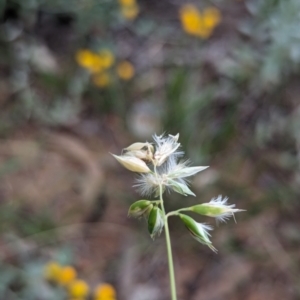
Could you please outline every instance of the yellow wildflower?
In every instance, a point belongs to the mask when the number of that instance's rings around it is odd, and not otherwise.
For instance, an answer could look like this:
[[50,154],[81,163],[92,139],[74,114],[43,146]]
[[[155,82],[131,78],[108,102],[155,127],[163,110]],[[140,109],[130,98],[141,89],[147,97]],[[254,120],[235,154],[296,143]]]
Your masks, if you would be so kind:
[[44,276],[46,279],[47,280],[56,282],[57,280],[62,268],[57,262],[50,262],[45,266],[44,271]]
[[77,272],[76,271],[73,267],[69,266],[64,266],[66,267],[62,267],[57,277],[57,283],[58,283],[62,285],[66,285],[73,281],[77,276]]
[[116,300],[116,292],[113,286],[109,284],[101,284],[96,287],[94,294],[94,299],[97,300]]
[[201,24],[203,24],[198,28],[197,35],[198,36],[204,39],[206,39],[210,37],[212,33],[213,30],[214,29],[206,26],[204,26],[204,22],[202,18],[201,20]]
[[89,287],[85,281],[81,280],[74,280],[69,284],[67,289],[68,291],[69,296],[76,298],[74,299],[82,298],[86,297],[88,295],[89,291]]
[[122,6],[131,6],[136,5],[136,0],[119,0],[119,4]]
[[81,49],[83,50],[79,50],[76,54],[76,60],[79,65],[86,68],[90,68],[93,65],[94,61],[94,53],[89,50],[85,49]]
[[117,73],[120,78],[124,80],[130,80],[134,75],[135,71],[134,67],[131,63],[127,61],[122,61],[124,62],[119,63],[117,67]]
[[135,4],[131,5],[121,6],[121,13],[125,19],[130,20],[134,20],[137,16],[139,13],[139,9],[138,5]]
[[221,15],[218,9],[211,7],[204,9],[202,14],[195,5],[189,4],[185,4],[180,10],[180,18],[182,26],[185,32],[189,34],[198,36],[204,38],[208,38],[211,34],[213,30],[219,23],[221,19]]
[[104,49],[99,52],[99,57],[101,61],[102,66],[105,70],[106,69],[112,66],[114,62],[114,55],[108,50]]
[[98,73],[100,74],[95,74],[93,78],[93,81],[95,85],[102,88],[108,86],[111,82],[111,78],[109,74],[107,73]]
[[185,4],[180,10],[180,17],[183,28],[187,33],[191,34],[198,35],[198,31],[201,26],[201,16],[199,11],[196,6],[195,6],[191,4]]
[[89,69],[90,72],[92,73],[96,73],[100,72],[105,69],[103,62],[103,61],[102,57],[96,54],[94,54],[94,63]]
[[97,73],[102,71],[112,66],[114,62],[114,55],[108,50],[104,49],[99,52],[100,53],[95,53],[87,49],[82,49],[84,50],[79,50],[76,55],[76,60],[79,65],[88,70],[92,73]]
[[209,7],[205,9],[204,8],[203,15],[203,22],[205,27],[212,28],[216,27],[220,22],[221,20],[221,15],[219,10],[213,7]]

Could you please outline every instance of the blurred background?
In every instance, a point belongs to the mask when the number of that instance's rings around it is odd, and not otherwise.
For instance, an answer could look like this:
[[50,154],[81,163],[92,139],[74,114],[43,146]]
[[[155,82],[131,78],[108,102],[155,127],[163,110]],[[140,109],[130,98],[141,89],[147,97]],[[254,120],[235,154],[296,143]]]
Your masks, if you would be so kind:
[[247,211],[236,216],[237,220],[216,226],[212,219],[197,218],[215,226],[211,241],[219,251],[218,255],[192,239],[178,219],[170,218],[170,224],[178,293],[180,300],[231,300],[300,299],[300,206],[299,202],[300,188],[300,0],[202,0],[188,2],[183,0],[2,0],[0,6],[0,258],[0,299],[35,300],[93,299],[98,300],[170,300],[168,271],[164,235],[152,242],[145,222],[127,218],[128,205],[141,198],[132,187],[135,176],[117,163],[108,152],[120,154],[123,148],[134,142],[150,141],[154,133],[179,133],[182,147],[194,165],[210,165],[208,169],[193,178],[191,186],[197,197],[182,197],[172,193],[166,197],[167,210],[204,202],[218,195],[228,196],[230,202]]

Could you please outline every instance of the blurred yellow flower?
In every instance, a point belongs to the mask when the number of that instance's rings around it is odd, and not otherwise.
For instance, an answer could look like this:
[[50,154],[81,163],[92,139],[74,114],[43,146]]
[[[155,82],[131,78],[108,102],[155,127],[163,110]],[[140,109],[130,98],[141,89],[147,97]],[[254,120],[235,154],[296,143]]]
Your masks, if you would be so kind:
[[182,26],[185,32],[189,34],[198,36],[202,38],[207,38],[211,35],[214,28],[220,23],[221,19],[221,14],[219,10],[213,7],[205,8],[202,14],[195,5],[191,4],[187,4],[182,6],[179,13]]
[[101,88],[106,87],[111,83],[111,78],[109,74],[107,73],[98,73],[100,74],[95,74],[93,77],[93,81],[95,85]]
[[116,300],[116,292],[113,286],[109,284],[102,284],[97,286],[94,292],[94,300]]
[[112,66],[114,62],[114,55],[110,51],[105,49],[101,50],[98,54],[91,51],[87,49],[82,49],[84,50],[79,50],[76,55],[76,60],[78,64],[82,67],[87,69],[88,70],[92,73],[96,73],[108,68]]
[[124,80],[129,80],[134,76],[135,72],[134,66],[129,62],[127,61],[123,61],[117,65],[117,73],[120,78]]
[[119,0],[119,4],[122,6],[131,6],[136,5],[136,0]]
[[62,285],[66,285],[73,281],[77,276],[77,272],[76,271],[73,267],[69,266],[64,266],[66,267],[62,267],[57,277],[57,283],[61,284]]
[[108,50],[104,49],[99,52],[99,56],[101,60],[101,63],[104,69],[110,68],[113,64],[115,59],[114,60],[114,55]]
[[199,11],[196,6],[195,6],[191,4],[187,4],[183,6],[182,6],[180,10],[180,18],[182,25],[183,29],[188,33],[191,34],[198,35],[198,30],[201,26],[201,16]]
[[121,6],[121,13],[125,19],[130,20],[134,20],[137,16],[139,13],[139,9],[138,5],[134,4],[132,5],[125,5]]
[[209,7],[203,10],[203,22],[205,27],[209,28],[213,28],[217,26],[220,23],[221,19],[221,14],[219,10],[213,7]]
[[52,281],[56,282],[58,278],[62,268],[57,262],[52,261],[47,264],[46,265],[44,269],[44,276],[46,280]]
[[85,49],[81,49],[83,50],[79,50],[76,54],[76,60],[79,65],[85,68],[90,68],[94,63],[94,53],[89,50]]
[[81,280],[74,280],[69,284],[67,288],[69,296],[76,298],[74,299],[82,298],[86,297],[88,295],[89,291],[89,287],[85,281]]

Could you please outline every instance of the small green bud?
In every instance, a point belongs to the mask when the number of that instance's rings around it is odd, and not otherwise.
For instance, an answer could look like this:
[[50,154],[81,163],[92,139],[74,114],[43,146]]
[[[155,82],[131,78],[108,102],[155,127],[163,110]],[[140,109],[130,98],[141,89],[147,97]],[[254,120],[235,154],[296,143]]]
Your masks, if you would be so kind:
[[148,220],[150,213],[152,210],[154,206],[152,203],[151,205],[149,205],[148,209],[144,212],[143,217],[147,220]]
[[222,199],[222,196],[218,196],[217,198],[213,198],[209,203],[205,203],[197,205],[190,207],[190,210],[195,212],[196,213],[207,216],[216,218],[217,222],[225,222],[230,216],[234,217],[234,213],[244,211],[240,209],[236,209],[234,204],[229,205],[227,202],[228,198],[226,197]]
[[131,217],[139,218],[143,216],[148,213],[149,214],[153,207],[153,205],[151,201],[147,200],[141,200],[134,202],[130,207],[128,212],[128,216]]
[[190,207],[191,211],[192,211],[199,214],[207,216],[214,217],[219,215],[223,213],[224,209],[220,207],[214,206],[212,206],[208,204],[204,203],[205,204],[201,204]]
[[164,220],[162,212],[158,207],[154,206],[149,215],[148,222],[148,230],[152,239],[154,239],[156,235],[160,235],[164,225]]
[[199,223],[195,221],[195,220],[188,216],[183,214],[179,214],[179,216],[191,234],[193,238],[194,238],[199,242],[203,244],[208,246],[212,251],[217,252],[217,250],[212,244],[209,238],[210,235],[208,231],[213,229],[212,228],[212,227],[208,225]]

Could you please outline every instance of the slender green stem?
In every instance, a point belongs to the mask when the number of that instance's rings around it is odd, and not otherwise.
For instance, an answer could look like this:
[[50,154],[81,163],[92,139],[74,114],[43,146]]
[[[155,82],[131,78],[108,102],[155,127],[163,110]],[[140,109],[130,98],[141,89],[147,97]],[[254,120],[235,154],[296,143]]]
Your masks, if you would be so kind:
[[171,292],[172,300],[177,300],[176,289],[175,277],[174,270],[173,260],[172,255],[171,243],[169,230],[168,223],[168,219],[166,215],[163,202],[162,191],[162,187],[160,184],[159,188],[160,192],[160,199],[161,207],[163,212],[164,218],[165,233],[167,249],[168,261],[169,268],[170,284],[170,288]]
[[178,214],[182,211],[191,211],[190,207],[186,208],[182,208],[175,211],[170,212],[166,214],[166,216],[167,218],[173,215],[173,216],[176,215],[180,215]]

